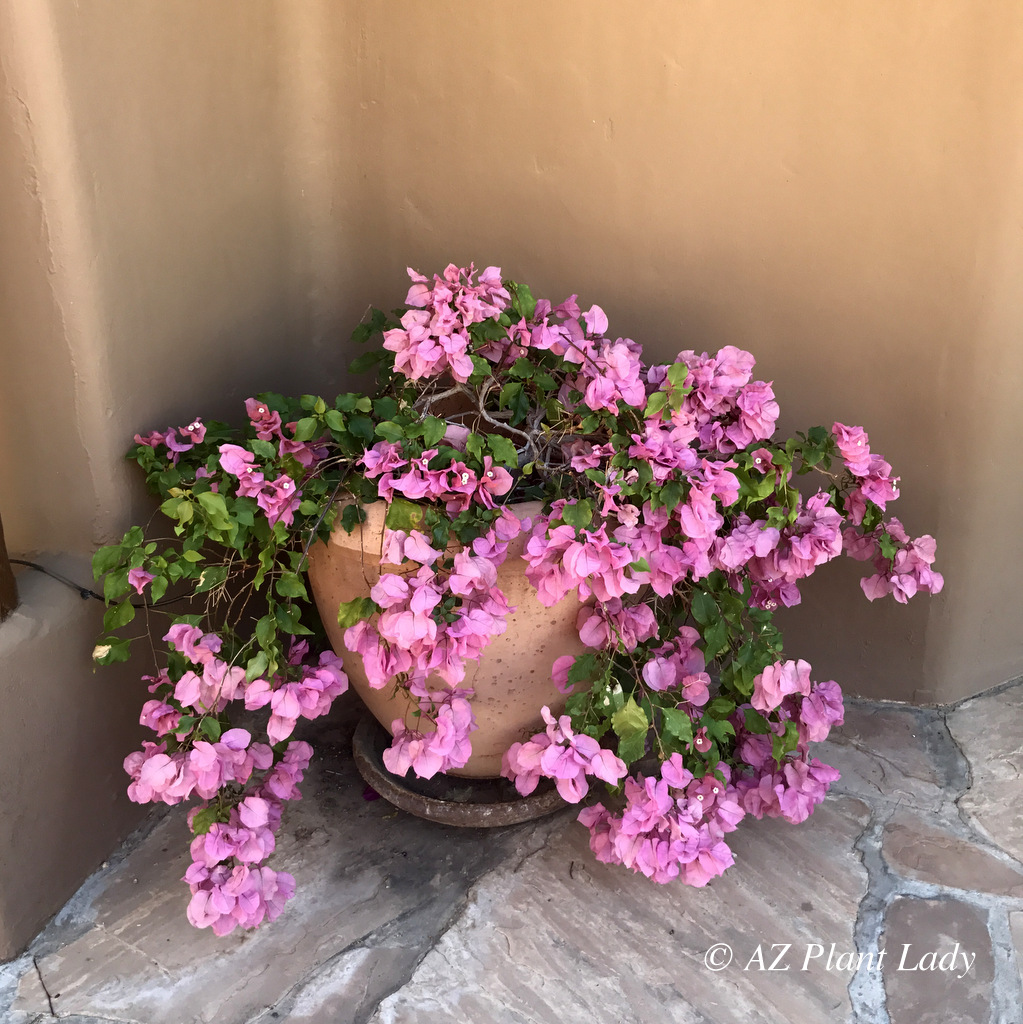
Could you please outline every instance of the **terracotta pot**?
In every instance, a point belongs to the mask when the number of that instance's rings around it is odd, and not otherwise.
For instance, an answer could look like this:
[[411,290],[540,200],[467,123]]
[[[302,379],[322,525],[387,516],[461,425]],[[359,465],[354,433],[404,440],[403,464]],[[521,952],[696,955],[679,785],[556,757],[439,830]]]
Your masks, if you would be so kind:
[[[559,714],[566,703],[549,676],[556,657],[585,651],[575,626],[581,602],[572,594],[550,609],[540,604],[524,572],[527,563],[520,557],[528,535],[522,534],[510,544],[507,559],[498,569],[498,583],[514,611],[508,617],[508,630],[490,642],[479,661],[468,669],[464,685],[475,689],[472,705],[478,728],[470,734],[473,754],[464,768],[448,773],[470,779],[499,776],[503,754],[513,742],[524,740],[544,728],[539,709],[546,705]],[[310,551],[308,572],[313,595],[334,650],[341,656],[352,686],[378,721],[390,732],[393,720],[402,718],[409,728],[432,728],[412,714],[419,707],[403,695],[395,696],[392,685],[380,690],[369,687],[361,656],[346,650],[336,614],[340,603],[367,595],[383,571],[399,571],[397,566],[379,565],[386,505],[381,502],[366,506],[367,520],[350,535],[339,525],[327,543],[316,543]],[[543,506],[537,501],[510,507],[521,520],[538,513]],[[444,689],[445,683],[438,677],[431,679],[435,689]]]

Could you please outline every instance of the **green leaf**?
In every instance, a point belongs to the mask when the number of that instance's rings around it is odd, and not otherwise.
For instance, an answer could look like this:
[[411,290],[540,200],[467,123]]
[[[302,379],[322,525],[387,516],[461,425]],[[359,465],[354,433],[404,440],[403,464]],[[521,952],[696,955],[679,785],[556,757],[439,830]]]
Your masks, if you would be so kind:
[[216,805],[211,805],[196,812],[192,817],[191,829],[195,836],[205,835],[209,832],[213,824],[218,821],[218,809]]
[[427,448],[433,448],[440,442],[446,432],[447,426],[446,422],[438,417],[432,416],[427,416],[423,422],[423,441]]
[[105,602],[109,603],[118,599],[128,592],[130,588],[128,581],[128,568],[121,568],[108,573],[105,578],[103,590]]
[[398,404],[394,398],[385,395],[374,399],[372,403],[372,410],[376,419],[381,421],[394,418],[398,411]]
[[420,529],[423,521],[423,506],[405,499],[396,497],[392,500],[385,517],[385,525],[392,530],[403,530],[407,532]]
[[512,282],[506,282],[506,286],[511,294],[512,298],[512,307],[518,315],[528,321],[532,319],[535,313],[536,303],[528,286]]
[[[375,428],[374,422],[368,417],[364,415],[356,415],[351,418],[348,424],[348,430],[351,435],[368,445],[373,443]],[[368,407],[366,411],[371,407],[368,398],[366,401]]]
[[274,640],[276,633],[276,623],[273,617],[269,615],[264,615],[257,621],[254,632],[259,643],[265,648],[269,646]]
[[249,449],[258,457],[265,460],[276,460],[278,456],[278,449],[269,441],[261,439],[252,439],[247,442]]
[[703,637],[705,644],[704,652],[707,660],[711,660],[728,647],[728,638],[729,634],[727,622],[723,619],[719,618],[703,631]]
[[611,718],[612,727],[617,735],[623,739],[639,734],[645,735],[648,731],[650,723],[645,712],[636,702],[631,696],[621,709],[614,713]]
[[784,738],[772,733],[771,739],[772,749],[772,755],[776,763],[780,765],[786,751]]
[[133,620],[135,616],[135,609],[129,601],[124,601],[109,608],[104,614],[103,627],[105,631],[112,632],[120,628]]
[[182,558],[186,561],[192,563],[197,563],[203,560],[204,556],[201,552],[194,550],[186,550],[182,552]]
[[567,678],[568,683],[573,685],[591,682],[597,673],[597,656],[593,653],[588,653],[577,656],[568,671]]
[[519,357],[511,367],[507,371],[509,375],[521,380],[531,378],[537,369],[532,361],[524,357]]
[[627,766],[642,758],[646,752],[647,732],[639,732],[626,737],[619,738],[618,755]]
[[205,735],[213,742],[219,741],[222,731],[221,723],[215,718],[207,717],[202,719],[199,726],[199,731]]
[[382,361],[386,353],[378,350],[374,350],[362,354],[355,358],[349,365],[350,372],[357,374],[363,373],[373,369],[376,365]]
[[661,489],[660,498],[664,506],[671,510],[675,509],[682,501],[684,492],[682,484],[677,481],[669,480]]
[[688,744],[693,741],[693,729],[692,720],[686,712],[678,709],[664,708],[662,712],[664,720],[664,727],[666,732]]
[[353,503],[345,506],[342,513],[341,519],[341,523],[343,527],[349,534],[361,523],[365,520],[366,514],[359,505]]
[[894,559],[899,549],[892,537],[887,531],[883,531],[880,536],[878,544],[881,553],[884,558],[890,560]]
[[727,718],[735,709],[735,702],[725,697],[718,697],[711,701],[704,710],[718,718]]
[[735,735],[734,728],[729,721],[715,718],[708,716],[704,716],[701,720],[700,725],[706,729],[708,736],[723,746],[728,738]]
[[405,429],[392,421],[384,421],[377,424],[375,429],[376,435],[391,443],[399,442],[405,435]]
[[328,428],[336,432],[341,432],[345,430],[345,422],[343,414],[334,409],[327,409],[324,415],[324,419]]
[[275,587],[278,594],[283,597],[290,598],[308,599],[308,593],[303,579],[297,573],[284,573],[277,581]]
[[258,506],[254,497],[238,497],[233,500],[232,515],[235,521],[242,525],[250,527],[254,525],[254,516]]
[[466,439],[466,452],[480,462],[483,460],[483,438],[478,434],[474,433],[470,433]]
[[673,388],[680,388],[684,386],[688,373],[688,368],[686,364],[682,362],[677,362],[668,367],[667,374],[667,378]]
[[768,721],[758,712],[750,708],[744,710],[745,726],[748,731],[757,735],[765,735],[771,731]]
[[275,610],[275,618],[278,625],[287,633],[291,635],[301,635],[308,634],[312,632],[300,622],[301,613],[299,605],[278,605]]
[[246,666],[245,677],[247,682],[251,682],[256,679],[262,677],[267,670],[268,666],[268,659],[266,653],[260,649],[254,656],[250,658]]
[[491,434],[488,438],[488,446],[496,461],[506,466],[517,467],[518,461],[518,453],[514,444],[508,439],[498,434]]
[[338,607],[337,620],[340,627],[347,628],[354,625],[358,622],[369,618],[378,608],[372,600],[366,597],[361,597],[342,603]]
[[693,596],[691,605],[693,618],[701,625],[706,625],[719,619],[719,611],[716,603],[711,595],[702,590],[696,592]]
[[519,380],[505,384],[502,388],[499,397],[499,407],[502,409],[511,407],[523,390],[523,385]]
[[121,563],[122,549],[120,545],[108,545],[102,547],[94,554],[92,564],[95,581]]
[[662,391],[654,392],[649,398],[644,413],[644,418],[648,419],[662,413],[667,403],[668,396],[666,392]]
[[232,527],[225,499],[221,494],[210,491],[196,495],[198,501],[206,513],[214,529],[221,530],[228,530]]
[[593,512],[592,502],[588,499],[583,499],[567,505],[562,512],[561,518],[567,524],[577,529],[586,528],[592,520]]
[[294,436],[294,441],[305,442],[310,440],[318,433],[320,426],[318,419],[313,416],[302,418],[298,420],[295,427]]
[[169,518],[177,520],[179,517],[181,504],[188,504],[187,499],[176,497],[170,497],[160,504],[160,511]]
[[198,582],[194,592],[197,594],[207,592],[223,583],[226,579],[228,574],[228,567],[225,565],[213,565],[203,569],[199,576]]
[[168,578],[162,575],[158,575],[151,581],[150,588],[150,599],[152,604],[159,602],[166,593],[168,586]]

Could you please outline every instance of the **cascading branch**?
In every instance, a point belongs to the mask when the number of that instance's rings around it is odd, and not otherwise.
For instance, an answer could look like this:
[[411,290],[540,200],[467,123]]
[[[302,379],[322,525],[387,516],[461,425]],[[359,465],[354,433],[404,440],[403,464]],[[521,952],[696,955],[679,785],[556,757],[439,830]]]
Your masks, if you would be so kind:
[[[361,654],[371,686],[404,689],[422,710],[420,730],[397,721],[385,762],[392,772],[427,777],[467,763],[475,724],[466,669],[505,627],[509,607],[495,574],[514,538],[525,532],[525,574],[546,607],[576,592],[583,600],[577,628],[588,653],[554,660],[550,679],[568,703],[536,710],[546,729],[506,752],[503,772],[526,795],[545,777],[573,804],[587,799],[596,780],[608,794],[579,811],[597,857],[652,877],[703,885],[733,863],[726,838],[746,814],[804,821],[839,774],[808,751],[843,719],[842,694],[834,681],[813,682],[807,662],[786,658],[772,612],[800,602],[799,582],[842,553],[874,565],[861,584],[868,599],[940,591],[932,537],[913,539],[886,508],[898,496],[897,481],[862,429],[838,423],[779,441],[774,436],[779,409],[770,383],[753,380],[754,357],[729,345],[714,355],[683,350],[672,363],[645,365],[638,343],[608,335],[608,319],[598,306],[582,311],[574,296],[555,307],[488,269],[450,267],[431,280],[417,273],[396,320],[376,310],[355,334],[361,342],[382,334],[382,347],[357,359],[354,371],[379,370],[374,393],[293,398],[267,393],[248,399],[243,428],[201,421],[137,437],[133,453],[171,526],[163,537],[136,527],[93,559],[109,606],[95,657],[101,664],[127,659],[136,609],[128,595],[147,595],[143,635],[155,632],[169,645],[140,718],[157,736],[125,760],[131,799],[175,804],[193,797],[189,919],[220,934],[275,918],[294,891],[294,878],[268,867],[285,800],[296,799],[312,748],[292,735],[300,719],[323,716],[348,682],[332,652],[309,655],[320,635],[303,576],[307,550],[338,524],[354,530],[369,502],[389,503],[381,562],[390,566],[369,593],[338,610],[347,648]],[[191,610],[156,626],[164,602],[189,597]],[[543,511],[523,521],[508,506],[540,499]],[[245,707],[245,728],[231,717]]]

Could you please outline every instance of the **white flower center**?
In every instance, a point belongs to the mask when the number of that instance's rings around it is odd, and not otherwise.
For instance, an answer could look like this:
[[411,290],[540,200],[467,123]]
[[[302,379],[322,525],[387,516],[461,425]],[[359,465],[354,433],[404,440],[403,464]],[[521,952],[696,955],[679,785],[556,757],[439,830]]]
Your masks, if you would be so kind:
[[469,479],[469,475],[467,472],[463,472],[460,478],[462,484],[466,484]]

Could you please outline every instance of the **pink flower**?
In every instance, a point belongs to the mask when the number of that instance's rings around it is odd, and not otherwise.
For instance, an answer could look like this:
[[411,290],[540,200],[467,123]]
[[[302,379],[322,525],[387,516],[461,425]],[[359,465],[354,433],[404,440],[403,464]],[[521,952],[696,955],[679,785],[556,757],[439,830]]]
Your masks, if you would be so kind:
[[294,513],[298,510],[302,491],[296,488],[294,481],[288,475],[282,475],[273,481],[267,481],[256,494],[257,505],[266,513],[271,528],[279,521],[290,527],[293,523]]
[[768,665],[754,680],[754,689],[750,702],[753,708],[763,713],[767,713],[780,705],[782,701],[787,695],[797,693],[807,697],[811,691],[810,666],[805,660],[793,661],[789,660]]
[[871,456],[868,436],[862,427],[856,426],[850,427],[836,421],[831,428],[839,451],[846,466],[854,476],[863,477],[868,475],[870,468],[870,460]]
[[[405,776],[410,767],[418,777],[429,779],[438,773],[463,767],[468,761],[471,752],[469,733],[477,727],[469,702],[463,697],[453,696],[440,705],[433,716],[436,731],[428,733],[408,729],[402,720],[396,719],[392,724],[393,743],[383,754],[384,766],[394,775]],[[428,706],[421,705],[425,715],[429,718]]]
[[154,578],[153,574],[141,568],[133,568],[128,571],[128,583],[135,588],[137,593],[141,595],[146,585]]
[[256,436],[263,440],[271,440],[275,437],[279,437],[281,433],[281,418],[279,412],[271,411],[267,405],[255,398],[248,398],[244,404],[251,423],[256,430]]
[[541,711],[547,726],[546,733],[537,735],[525,743],[516,743],[505,753],[501,774],[514,780],[518,791],[523,796],[532,792],[541,776],[555,779],[559,793],[567,802],[579,802],[588,792],[587,775],[592,775],[614,786],[628,773],[623,761],[610,751],[601,748],[598,742],[587,735],[574,733],[567,714],[555,720],[549,709],[545,706]]
[[199,628],[185,623],[178,623],[171,626],[163,639],[168,642],[178,651],[195,664],[206,664],[212,661],[216,653],[220,651],[223,642],[214,634],[203,634]]
[[161,736],[174,732],[181,716],[181,712],[165,702],[157,700],[148,700],[143,706],[139,721],[142,725],[146,726]]
[[833,681],[824,681],[813,686],[809,695],[800,703],[799,716],[805,741],[816,742],[825,740],[833,725],[841,725],[844,720],[844,709],[841,688]]
[[253,453],[237,445],[225,444],[219,447],[220,456],[219,462],[223,470],[239,478],[238,496],[245,497],[254,496],[260,493],[264,480],[263,475],[255,464],[255,457]]

